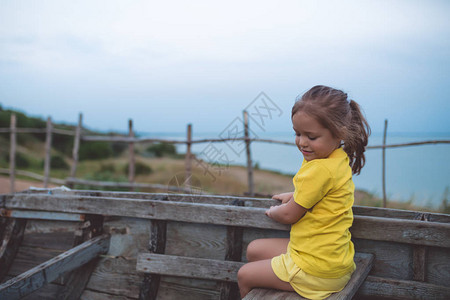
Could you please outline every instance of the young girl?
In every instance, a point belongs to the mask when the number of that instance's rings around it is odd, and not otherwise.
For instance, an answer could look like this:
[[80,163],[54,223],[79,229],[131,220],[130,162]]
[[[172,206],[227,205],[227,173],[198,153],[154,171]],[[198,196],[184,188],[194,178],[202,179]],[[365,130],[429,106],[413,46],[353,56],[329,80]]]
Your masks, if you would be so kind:
[[292,122],[296,137],[295,141],[304,159],[300,169],[293,179],[295,191],[272,196],[281,201],[281,205],[272,207],[265,212],[267,216],[281,223],[292,224],[289,239],[276,238],[255,240],[248,245],[247,252],[248,262],[238,271],[238,282],[242,298],[253,288],[263,287],[296,292],[304,297],[312,299],[322,299],[344,288],[355,269],[354,258],[354,248],[349,230],[353,221],[352,207],[354,200],[354,186],[351,174],[359,174],[365,162],[364,153],[370,131],[368,124],[355,101],[347,99],[347,94],[339,90],[324,86],[315,86],[303,95],[292,107]]

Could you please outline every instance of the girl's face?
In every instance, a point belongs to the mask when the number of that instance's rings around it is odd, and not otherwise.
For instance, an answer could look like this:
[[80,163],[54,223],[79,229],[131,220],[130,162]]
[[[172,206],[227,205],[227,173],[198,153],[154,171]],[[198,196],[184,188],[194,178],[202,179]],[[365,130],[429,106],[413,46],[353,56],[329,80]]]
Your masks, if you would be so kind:
[[333,151],[339,147],[340,143],[340,139],[333,137],[331,131],[321,125],[316,119],[301,111],[297,111],[292,118],[293,128],[296,135],[295,142],[299,149],[302,153],[306,161],[311,161],[315,159],[320,159],[327,158]]

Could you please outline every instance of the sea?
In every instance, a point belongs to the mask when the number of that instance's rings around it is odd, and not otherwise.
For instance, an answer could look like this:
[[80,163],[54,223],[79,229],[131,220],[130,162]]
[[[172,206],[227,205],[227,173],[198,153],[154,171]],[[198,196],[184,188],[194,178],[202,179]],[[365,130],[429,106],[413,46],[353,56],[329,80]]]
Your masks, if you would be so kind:
[[[388,200],[408,202],[412,204],[437,209],[450,194],[450,144],[430,144],[386,149],[386,192]],[[301,166],[302,156],[296,146],[275,144],[260,142],[251,142],[251,155],[253,163],[261,169],[271,170],[285,174],[294,175]],[[246,166],[247,162],[245,149],[243,142],[209,143],[193,144],[192,151],[197,157],[207,162],[224,165],[239,165]],[[382,198],[382,149],[367,149],[366,154],[366,164],[359,175],[354,175],[354,181],[357,189],[364,190]],[[386,145],[434,140],[450,140],[450,133],[388,133]],[[272,133],[264,132],[258,134],[257,138],[294,142],[294,133]],[[139,136],[175,140],[186,140],[186,133],[149,133],[141,132]],[[192,140],[207,139],[215,139],[223,137],[220,133],[195,133]],[[382,133],[373,133],[369,139],[369,146],[382,145]],[[186,145],[180,144],[177,148],[178,153],[186,153]]]

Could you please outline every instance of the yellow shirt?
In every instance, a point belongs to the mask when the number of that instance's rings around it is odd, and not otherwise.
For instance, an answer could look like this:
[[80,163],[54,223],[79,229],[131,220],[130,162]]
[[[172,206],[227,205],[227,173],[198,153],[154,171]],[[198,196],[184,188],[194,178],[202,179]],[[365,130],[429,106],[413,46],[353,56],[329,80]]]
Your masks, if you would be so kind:
[[352,207],[354,200],[354,186],[351,169],[349,165],[349,158],[342,148],[337,148],[327,159],[316,159],[308,162],[304,160],[300,169],[293,179],[295,188],[294,201],[308,210],[302,218],[291,227],[289,248],[290,254],[296,265],[307,273],[323,278],[338,278],[354,271],[355,265],[353,261],[354,253],[354,248],[349,230],[353,221]]

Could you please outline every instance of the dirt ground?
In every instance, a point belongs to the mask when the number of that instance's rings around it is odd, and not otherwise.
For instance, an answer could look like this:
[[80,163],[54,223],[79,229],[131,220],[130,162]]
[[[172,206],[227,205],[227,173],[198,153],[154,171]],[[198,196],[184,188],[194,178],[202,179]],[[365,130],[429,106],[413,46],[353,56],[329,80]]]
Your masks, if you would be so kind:
[[[17,192],[25,190],[30,188],[31,187],[38,187],[42,188],[43,187],[43,183],[42,182],[19,179],[15,179],[15,192]],[[10,189],[10,182],[9,177],[1,176],[0,177],[0,194],[6,194],[11,192]],[[49,184],[49,188],[57,187],[55,185]]]

